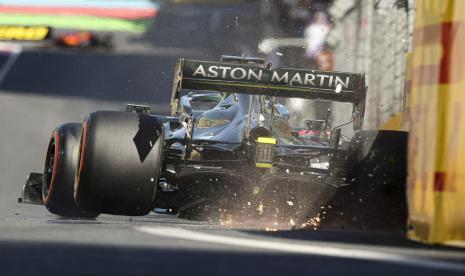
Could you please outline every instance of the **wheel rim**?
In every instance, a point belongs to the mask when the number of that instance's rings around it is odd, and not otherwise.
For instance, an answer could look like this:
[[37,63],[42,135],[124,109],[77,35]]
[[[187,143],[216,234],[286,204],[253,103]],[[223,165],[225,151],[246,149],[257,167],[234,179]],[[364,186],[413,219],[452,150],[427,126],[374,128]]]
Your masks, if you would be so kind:
[[49,146],[45,163],[44,177],[43,186],[43,199],[45,203],[48,203],[50,195],[53,191],[54,187],[58,163],[58,152],[59,154],[58,146],[59,148],[58,139],[58,133],[55,131],[51,138]]

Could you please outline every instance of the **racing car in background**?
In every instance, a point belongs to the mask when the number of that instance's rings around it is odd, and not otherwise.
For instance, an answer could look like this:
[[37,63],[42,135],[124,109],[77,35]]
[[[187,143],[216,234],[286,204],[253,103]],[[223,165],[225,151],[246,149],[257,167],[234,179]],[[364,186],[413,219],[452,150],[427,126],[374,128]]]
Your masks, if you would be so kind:
[[54,38],[54,42],[56,46],[67,48],[78,48],[83,49],[90,48],[94,48],[111,49],[113,46],[112,37],[110,34],[102,35],[98,35],[92,32],[88,31],[76,31],[74,32],[68,32],[58,35]]
[[21,202],[43,204],[52,213],[66,217],[95,217],[102,213],[120,215],[145,215],[156,208],[172,209],[181,214],[194,214],[204,211],[218,212],[233,208],[243,210],[248,209],[263,213],[265,198],[298,212],[307,213],[326,193],[334,193],[344,182],[350,169],[359,159],[351,159],[360,146],[359,142],[341,135],[341,126],[331,127],[329,109],[324,118],[308,119],[297,126],[291,123],[291,113],[285,100],[292,97],[316,101],[337,101],[352,104],[353,110],[349,122],[357,131],[362,127],[367,89],[363,74],[282,68],[273,68],[262,59],[242,57],[223,56],[220,62],[212,62],[178,59],[175,70],[171,101],[171,116],[152,114],[147,106],[127,105],[125,111],[97,111],[91,114],[81,123],[67,123],[59,126],[53,131],[47,151],[43,173],[30,173],[22,191]]

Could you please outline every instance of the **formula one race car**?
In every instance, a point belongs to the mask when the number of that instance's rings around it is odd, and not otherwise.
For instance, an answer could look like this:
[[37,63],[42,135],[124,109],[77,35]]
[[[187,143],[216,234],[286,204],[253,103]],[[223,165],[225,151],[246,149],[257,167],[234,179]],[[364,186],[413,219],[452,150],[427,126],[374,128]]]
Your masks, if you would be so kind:
[[60,47],[73,48],[78,48],[82,49],[87,48],[100,48],[109,49],[113,47],[112,40],[112,35],[98,35],[92,32],[86,31],[76,31],[74,32],[64,33],[55,37],[55,45]]
[[242,210],[247,208],[262,212],[265,198],[280,198],[284,205],[303,210],[303,204],[311,204],[312,200],[306,197],[299,200],[303,190],[318,197],[325,193],[316,187],[338,188],[346,176],[351,140],[346,138],[342,139],[340,126],[330,128],[330,109],[323,119],[308,119],[303,122],[293,122],[293,114],[286,105],[288,98],[299,98],[317,103],[322,100],[351,103],[354,109],[348,122],[353,124],[354,129],[360,129],[363,121],[366,92],[364,74],[280,68],[274,70],[263,59],[223,56],[221,62],[210,62],[179,59],[176,66],[171,100],[172,116],[153,115],[147,106],[127,105],[126,111],[99,111],[92,113],[81,123],[67,123],[57,127],[51,136],[43,174],[30,173],[20,201],[44,204],[51,213],[67,217],[95,217],[101,213],[121,215],[145,215],[156,208],[172,209],[181,214],[193,214],[207,210],[215,212],[233,208]]

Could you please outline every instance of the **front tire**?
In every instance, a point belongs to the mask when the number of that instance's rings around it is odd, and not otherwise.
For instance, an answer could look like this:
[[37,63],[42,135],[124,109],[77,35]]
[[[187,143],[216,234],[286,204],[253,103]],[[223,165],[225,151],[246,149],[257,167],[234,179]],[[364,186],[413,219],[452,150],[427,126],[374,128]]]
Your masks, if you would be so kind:
[[52,213],[63,217],[80,218],[94,218],[98,216],[98,213],[84,211],[77,206],[74,200],[74,182],[77,165],[78,151],[82,124],[78,123],[68,123],[60,126],[54,131],[50,140],[47,152],[43,177],[42,194],[45,207]]
[[80,145],[79,162],[75,185],[75,200],[81,208],[91,211],[110,214],[135,216],[148,214],[153,208],[153,204],[159,180],[164,139],[162,123],[154,117],[146,115],[127,112],[101,111],[91,113],[84,123]]

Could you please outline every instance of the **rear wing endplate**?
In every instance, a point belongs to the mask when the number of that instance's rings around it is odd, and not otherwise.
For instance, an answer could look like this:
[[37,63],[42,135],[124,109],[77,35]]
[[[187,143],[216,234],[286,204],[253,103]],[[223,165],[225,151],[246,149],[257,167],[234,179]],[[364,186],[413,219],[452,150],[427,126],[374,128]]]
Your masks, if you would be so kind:
[[171,102],[173,115],[177,113],[180,95],[182,89],[199,90],[206,90],[257,95],[265,95],[281,97],[292,97],[308,99],[316,99],[354,103],[354,115],[363,120],[366,94],[365,78],[363,74],[340,72],[281,68],[271,69],[255,65],[239,64],[224,62],[209,62],[181,59],[177,60]]

